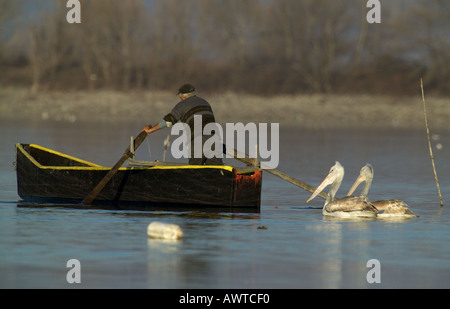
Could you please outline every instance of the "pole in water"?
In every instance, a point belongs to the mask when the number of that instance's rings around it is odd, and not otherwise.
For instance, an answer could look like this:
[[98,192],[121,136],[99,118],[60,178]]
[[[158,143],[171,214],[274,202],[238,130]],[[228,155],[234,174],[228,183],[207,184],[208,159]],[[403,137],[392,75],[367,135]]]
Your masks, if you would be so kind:
[[424,97],[423,81],[421,77],[421,86],[422,98],[424,109],[424,115],[426,128],[428,141],[430,155],[436,183],[438,191],[440,201],[441,209],[443,206],[443,202],[441,194],[436,170],[434,160],[431,144],[427,116],[426,110],[425,95]]
[[164,149],[163,158],[163,162],[165,162],[166,155],[167,149],[170,143],[169,144],[170,135],[168,135],[165,140],[164,143]]
[[134,137],[132,135],[130,138],[130,158],[134,159],[135,157],[134,141]]
[[149,140],[147,137],[146,141],[147,139],[147,143],[149,154],[149,159],[151,162],[151,156],[152,158],[150,145]]

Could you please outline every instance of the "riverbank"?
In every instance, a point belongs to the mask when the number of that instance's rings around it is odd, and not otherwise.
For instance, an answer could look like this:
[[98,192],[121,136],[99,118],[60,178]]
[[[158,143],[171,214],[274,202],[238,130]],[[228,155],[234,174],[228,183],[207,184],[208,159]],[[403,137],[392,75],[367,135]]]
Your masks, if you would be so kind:
[[[423,102],[419,94],[413,97],[401,97],[365,95],[333,95],[321,94],[307,95],[263,97],[230,93],[209,95],[198,93],[210,102],[216,115],[216,120],[221,123],[235,122],[274,123],[308,129],[387,129],[424,130]],[[29,90],[21,88],[0,88],[0,120],[37,121],[94,122],[112,122],[157,123],[178,101],[178,97],[173,93],[156,91],[124,92],[101,90],[92,92],[86,91],[61,92],[55,91],[32,94]],[[435,131],[450,131],[450,99],[441,97],[426,97],[428,117],[430,128]]]

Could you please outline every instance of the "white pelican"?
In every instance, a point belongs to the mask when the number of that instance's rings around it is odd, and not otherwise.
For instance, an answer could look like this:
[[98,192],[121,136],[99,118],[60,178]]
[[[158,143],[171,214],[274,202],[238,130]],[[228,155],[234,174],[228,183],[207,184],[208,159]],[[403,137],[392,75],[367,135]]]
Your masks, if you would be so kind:
[[[380,212],[377,216],[384,217],[419,217],[411,211],[408,206],[405,202],[397,199],[390,199],[388,200],[382,200],[371,202]],[[359,175],[350,189],[347,196],[350,196],[362,182],[365,182],[363,189],[362,187],[361,195],[366,197],[368,193],[373,179],[374,173],[372,166],[369,164],[367,164],[361,168]]]
[[325,215],[343,217],[376,217],[378,212],[378,211],[365,196],[352,196],[336,199],[335,195],[341,185],[344,175],[344,168],[340,163],[336,161],[335,165],[331,167],[329,173],[307,201],[308,202],[318,195],[326,187],[331,184],[331,187],[328,193],[323,209],[323,214]]

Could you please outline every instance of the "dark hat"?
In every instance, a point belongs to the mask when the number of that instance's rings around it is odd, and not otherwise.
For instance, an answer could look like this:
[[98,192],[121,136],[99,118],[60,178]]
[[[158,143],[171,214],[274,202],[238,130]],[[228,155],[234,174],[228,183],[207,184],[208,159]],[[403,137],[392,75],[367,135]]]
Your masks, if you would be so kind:
[[195,87],[193,85],[189,84],[186,84],[182,85],[179,89],[178,94],[182,94],[194,92],[195,91]]

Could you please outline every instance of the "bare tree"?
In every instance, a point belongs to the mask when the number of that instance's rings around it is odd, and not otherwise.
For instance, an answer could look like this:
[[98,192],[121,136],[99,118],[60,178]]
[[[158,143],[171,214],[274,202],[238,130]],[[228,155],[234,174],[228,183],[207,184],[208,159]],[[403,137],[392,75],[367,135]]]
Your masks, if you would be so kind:
[[[48,89],[53,87],[57,80],[58,71],[64,64],[67,61],[70,51],[73,47],[71,39],[68,34],[68,25],[65,19],[59,16],[65,16],[65,6],[58,3],[55,13],[50,13],[43,16],[42,22],[38,24],[34,23],[30,25],[29,29],[30,43],[29,57],[32,71],[32,83],[31,90],[35,92],[41,89],[44,83]],[[45,77],[45,83],[42,82]]]
[[172,0],[168,1],[157,1],[152,16],[149,58],[150,64],[150,73],[152,76],[151,86],[156,88],[158,84],[163,87],[167,87],[167,80],[173,88],[173,83],[192,78],[196,70],[197,57],[199,49],[198,38],[198,31],[195,21],[198,16],[198,1],[189,1]]
[[[427,70],[424,82],[429,85],[432,85],[438,91],[442,93],[450,93],[450,89],[448,85],[450,84],[450,33],[448,29],[450,29],[450,2],[443,0],[439,0],[427,1],[419,0],[417,4],[411,7],[409,16],[408,31],[404,34],[409,34],[406,48],[424,51],[420,61],[427,66]],[[406,55],[411,56],[410,51]],[[414,37],[409,36],[414,33]]]
[[105,0],[89,1],[84,0],[82,4],[83,10],[83,23],[72,28],[77,41],[77,52],[90,89],[93,89],[98,82],[102,83],[104,87],[110,88],[118,86],[124,90],[128,90],[133,79],[137,60],[142,58],[140,50],[144,48],[141,43],[143,42],[143,24],[145,9],[142,0],[109,1]]
[[348,44],[347,39],[348,32],[351,26],[351,20],[349,16],[349,0],[328,1],[318,0],[314,1],[310,0],[297,1],[293,0],[279,0],[271,3],[272,6],[268,12],[268,19],[270,23],[268,30],[271,34],[267,44],[265,44],[266,52],[280,63],[285,64],[290,84],[297,83],[313,90],[322,92],[331,90],[333,72],[336,68],[338,61]]
[[0,0],[0,62],[2,62],[3,58],[4,49],[3,42],[3,34],[4,36],[6,32],[5,29],[8,21],[9,21],[15,16],[20,9],[23,4],[22,1],[16,0]]
[[23,4],[21,1],[17,0],[0,0],[0,33],[2,33],[4,29],[4,25],[6,21],[10,19],[12,15],[18,11]]
[[258,47],[257,43],[263,30],[261,15],[263,11],[263,1],[253,0],[231,0],[227,1],[213,0],[203,0],[200,7],[202,12],[201,25],[201,37],[204,44],[202,45],[214,61],[225,64],[229,72],[220,76],[229,78],[228,85],[237,90],[242,90],[243,87],[248,87],[251,82],[248,77],[253,76],[250,67]]
[[[368,25],[366,1],[353,0],[157,0],[150,3],[143,0],[81,0],[82,24],[68,24],[65,19],[67,11],[66,1],[55,1],[56,8],[36,22],[28,25],[29,45],[17,44],[10,51],[0,35],[0,57],[2,69],[7,68],[5,55],[21,54],[16,50],[20,47],[27,56],[21,63],[29,62],[33,91],[65,84],[63,80],[89,89],[110,88],[124,90],[147,87],[151,89],[172,89],[173,85],[189,80],[205,89],[242,91],[269,94],[279,93],[349,91],[393,91],[397,88],[403,91],[420,74],[425,74],[424,80],[426,88],[448,94],[450,79],[450,35],[450,3],[445,0],[407,0],[382,3],[382,24]],[[0,0],[0,32],[7,27],[11,37],[18,37],[20,32],[12,32],[14,26],[6,21],[23,0]],[[15,67],[9,66],[9,75]]]

